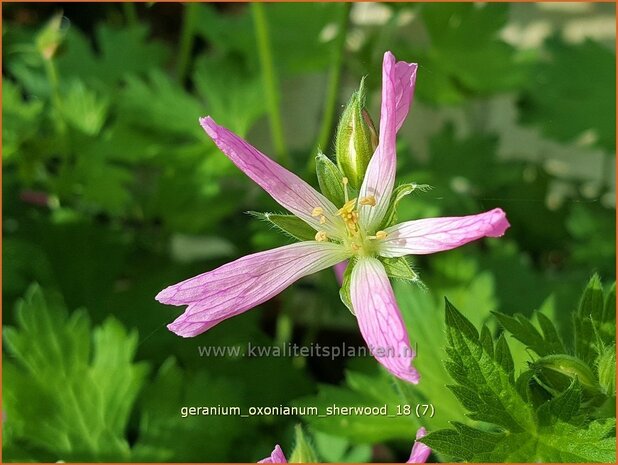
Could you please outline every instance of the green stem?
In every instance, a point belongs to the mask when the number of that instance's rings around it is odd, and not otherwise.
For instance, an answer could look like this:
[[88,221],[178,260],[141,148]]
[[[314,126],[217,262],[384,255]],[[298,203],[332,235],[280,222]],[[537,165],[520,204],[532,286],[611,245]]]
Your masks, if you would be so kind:
[[52,105],[57,114],[55,119],[58,129],[61,134],[65,134],[66,127],[63,115],[59,84],[58,72],[52,57],[48,59],[44,59],[44,66],[47,78],[50,84]]
[[195,29],[197,18],[197,14],[199,6],[197,3],[188,3],[184,5],[184,9],[182,25],[179,48],[179,52],[177,64],[177,77],[180,82],[184,81],[188,72],[195,35]]
[[133,27],[137,25],[138,21],[136,7],[135,3],[131,2],[123,2],[122,5],[125,17],[126,22],[128,26]]
[[69,189],[66,174],[69,170],[71,153],[71,146],[69,138],[68,127],[64,115],[62,99],[60,92],[60,83],[57,69],[53,57],[48,59],[44,59],[44,67],[47,78],[50,84],[50,89],[51,93],[50,97],[54,115],[54,123],[59,136],[61,152],[60,163],[55,189],[57,194],[60,196]]
[[280,162],[285,165],[289,164],[289,158],[285,143],[282,120],[279,105],[280,98],[278,81],[275,69],[273,63],[271,41],[263,3],[255,2],[251,3],[252,13],[256,34],[258,53],[260,64],[268,111],[271,134],[277,155]]
[[[321,126],[318,135],[317,141],[311,155],[317,154],[318,150],[325,150],[331,138],[339,88],[340,84],[343,65],[343,56],[345,48],[345,43],[350,20],[350,12],[352,3],[343,3],[341,9],[337,24],[339,32],[333,46],[332,62],[328,78],[326,96]],[[307,170],[311,172],[315,169],[315,156],[310,156],[307,166]]]

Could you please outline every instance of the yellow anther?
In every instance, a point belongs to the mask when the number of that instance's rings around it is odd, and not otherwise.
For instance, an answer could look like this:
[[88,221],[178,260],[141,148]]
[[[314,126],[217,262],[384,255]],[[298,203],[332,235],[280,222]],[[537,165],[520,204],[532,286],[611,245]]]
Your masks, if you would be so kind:
[[315,236],[315,240],[318,241],[323,242],[328,240],[328,238],[326,232],[322,231],[318,231]]
[[347,177],[343,177],[342,180],[342,181],[344,188],[344,197],[346,202],[348,202],[349,198],[348,189],[348,185],[349,181]]
[[368,239],[375,240],[381,240],[386,239],[388,235],[385,231],[381,230],[379,231],[377,231],[375,235],[371,236],[368,236]]
[[376,200],[374,196],[370,195],[371,196],[366,196],[361,198],[359,201],[360,205],[373,206],[377,205],[376,204]]
[[315,217],[322,216],[324,212],[322,207],[315,207],[312,211],[311,216]]
[[320,224],[325,224],[327,221],[326,217],[323,215],[321,215],[319,220]]
[[342,179],[342,183],[344,184],[345,187],[349,182],[349,181],[347,177],[343,177]]
[[342,216],[345,214],[351,213],[355,210],[356,198],[355,199],[349,200],[338,210],[337,215]]
[[376,239],[381,240],[386,239],[388,235],[385,231],[381,230],[376,232]]
[[355,252],[360,250],[360,246],[356,243],[352,243],[351,246],[352,250],[355,251]]

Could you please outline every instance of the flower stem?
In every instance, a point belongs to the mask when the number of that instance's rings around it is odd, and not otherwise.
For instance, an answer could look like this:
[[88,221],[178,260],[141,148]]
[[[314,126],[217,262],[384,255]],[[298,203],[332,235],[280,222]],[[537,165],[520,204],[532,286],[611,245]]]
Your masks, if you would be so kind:
[[124,12],[126,23],[128,26],[132,27],[136,26],[138,22],[137,15],[136,7],[135,3],[131,2],[123,2],[122,7]]
[[263,84],[266,96],[271,134],[277,155],[280,162],[285,165],[289,163],[289,158],[285,143],[282,120],[279,105],[280,98],[278,81],[272,58],[272,48],[268,26],[264,7],[263,3],[257,2],[251,3],[252,14],[256,33],[257,45]]
[[337,22],[338,30],[338,34],[333,45],[332,60],[328,78],[326,96],[321,126],[318,135],[317,141],[308,162],[307,167],[308,171],[313,171],[315,168],[315,155],[320,149],[324,150],[328,145],[333,129],[333,123],[337,102],[338,93],[343,65],[343,56],[350,19],[350,12],[352,3],[347,2],[341,4],[341,10]]
[[197,10],[200,6],[196,3],[186,3],[184,5],[182,25],[179,47],[179,52],[176,71],[177,77],[180,82],[183,82],[189,69],[190,60],[195,36],[195,29],[197,18]]

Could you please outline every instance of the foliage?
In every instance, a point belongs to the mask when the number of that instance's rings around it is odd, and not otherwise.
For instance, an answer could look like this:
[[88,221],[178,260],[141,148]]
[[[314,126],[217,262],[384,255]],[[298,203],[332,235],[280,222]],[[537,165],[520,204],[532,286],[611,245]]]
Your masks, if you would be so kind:
[[[448,387],[468,412],[467,416],[479,423],[473,427],[459,422],[453,422],[454,429],[437,430],[422,440],[440,453],[468,461],[503,462],[533,461],[544,462],[615,462],[615,419],[602,408],[603,404],[615,405],[615,392],[601,392],[597,370],[599,354],[591,355],[589,348],[597,344],[593,328],[606,324],[603,292],[598,277],[594,276],[585,290],[578,310],[574,314],[576,325],[575,357],[568,355],[551,321],[540,312],[537,316],[542,333],[523,316],[512,317],[497,315],[509,332],[540,358],[529,364],[529,370],[515,366],[506,338],[502,335],[494,340],[486,325],[480,332],[447,300],[445,306],[448,343],[446,367],[455,384]],[[609,329],[605,343],[615,344],[615,322]],[[590,322],[591,331],[582,330],[582,321]]]

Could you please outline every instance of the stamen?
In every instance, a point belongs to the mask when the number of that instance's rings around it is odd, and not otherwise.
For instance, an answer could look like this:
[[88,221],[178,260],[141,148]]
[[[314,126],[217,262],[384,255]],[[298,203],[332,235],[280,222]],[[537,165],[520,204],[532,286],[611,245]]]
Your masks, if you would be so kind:
[[368,196],[366,196],[361,198],[359,201],[360,205],[371,206],[375,206],[376,204],[376,200],[374,196],[372,195]]
[[342,180],[342,182],[344,186],[344,194],[345,202],[347,203],[349,200],[348,189],[348,185],[349,181],[347,177],[343,177]]
[[381,230],[376,232],[376,235],[372,236],[368,236],[368,239],[373,240],[381,240],[386,239],[388,235],[385,231]]
[[322,216],[324,212],[322,207],[315,207],[312,211],[311,216],[314,217]]
[[326,232],[322,231],[318,231],[315,236],[315,240],[320,242],[324,242],[329,240],[328,239]]
[[321,215],[319,220],[320,224],[325,224],[327,221],[326,217],[323,215]]

